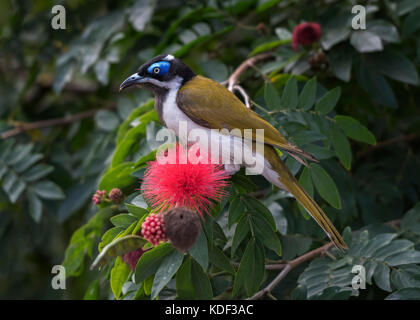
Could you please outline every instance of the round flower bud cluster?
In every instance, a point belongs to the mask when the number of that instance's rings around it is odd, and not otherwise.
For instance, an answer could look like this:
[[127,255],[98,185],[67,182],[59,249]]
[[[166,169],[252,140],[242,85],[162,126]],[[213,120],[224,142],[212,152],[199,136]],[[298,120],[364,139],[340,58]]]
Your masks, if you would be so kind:
[[143,253],[147,251],[148,250],[144,250],[141,248],[135,250],[125,254],[122,256],[122,260],[130,267],[130,269],[134,271],[136,267],[138,261],[143,254]]
[[113,188],[109,193],[109,199],[114,203],[118,204],[122,202],[124,195],[123,197],[123,192],[118,188]]
[[163,219],[160,215],[152,214],[150,214],[145,220],[142,225],[142,236],[152,244],[157,245],[162,241],[166,243],[167,239],[165,235],[165,225]]
[[92,200],[95,205],[96,205],[100,204],[102,200],[106,197],[106,190],[97,190],[95,194],[93,195]]
[[291,40],[293,49],[298,52],[299,45],[303,46],[307,46],[311,45],[316,42],[321,38],[322,32],[321,26],[317,23],[304,22],[300,24],[295,27],[293,31]]

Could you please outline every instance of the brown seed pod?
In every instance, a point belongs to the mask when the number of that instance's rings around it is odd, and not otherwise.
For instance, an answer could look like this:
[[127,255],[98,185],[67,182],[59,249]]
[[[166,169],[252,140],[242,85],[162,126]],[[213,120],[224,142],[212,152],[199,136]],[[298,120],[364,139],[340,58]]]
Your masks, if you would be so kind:
[[165,225],[165,234],[175,248],[180,251],[186,251],[191,248],[194,244],[201,230],[201,222],[198,214],[184,207],[177,207],[167,211],[163,216],[163,218]]

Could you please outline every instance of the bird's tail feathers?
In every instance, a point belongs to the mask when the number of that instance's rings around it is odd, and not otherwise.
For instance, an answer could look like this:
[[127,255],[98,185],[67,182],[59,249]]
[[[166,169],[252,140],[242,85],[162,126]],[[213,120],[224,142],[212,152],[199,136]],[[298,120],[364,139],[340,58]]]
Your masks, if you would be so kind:
[[342,251],[348,248],[342,237],[324,212],[312,198],[300,185],[294,176],[290,172],[283,162],[280,163],[285,167],[275,170],[278,175],[277,179],[272,179],[275,177],[267,177],[272,183],[281,188],[283,188],[290,192],[305,209],[324,231],[337,248]]

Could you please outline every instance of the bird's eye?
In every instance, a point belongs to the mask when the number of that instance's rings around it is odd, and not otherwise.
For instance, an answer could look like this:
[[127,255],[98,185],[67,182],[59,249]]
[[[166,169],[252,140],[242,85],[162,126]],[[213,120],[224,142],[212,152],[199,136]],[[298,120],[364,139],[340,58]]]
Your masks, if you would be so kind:
[[152,75],[159,76],[165,76],[168,72],[170,67],[170,63],[167,61],[159,61],[155,63],[154,63],[147,68],[147,72]]

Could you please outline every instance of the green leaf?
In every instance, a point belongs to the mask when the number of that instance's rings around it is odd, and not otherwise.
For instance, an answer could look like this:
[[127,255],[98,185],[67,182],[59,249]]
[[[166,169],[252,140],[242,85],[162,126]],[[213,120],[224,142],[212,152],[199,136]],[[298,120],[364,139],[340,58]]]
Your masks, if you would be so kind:
[[347,46],[340,46],[330,51],[328,55],[329,64],[332,72],[337,78],[346,82],[350,81],[351,74],[351,70],[353,61],[352,59],[351,48]]
[[209,279],[207,274],[206,274],[198,263],[193,260],[192,261],[191,271],[193,286],[194,284],[195,297],[196,299],[201,300],[208,300],[213,298],[213,293],[211,283]]
[[6,163],[10,165],[15,165],[21,161],[25,159],[26,156],[28,156],[34,147],[34,145],[29,143],[27,144],[18,144],[14,147],[13,151],[7,154],[5,160]]
[[29,212],[31,216],[34,220],[36,222],[40,222],[42,214],[42,205],[41,200],[37,197],[33,191],[29,191],[28,189],[27,194],[27,195],[29,202]]
[[34,166],[25,172],[24,172],[22,176],[25,181],[30,182],[37,180],[44,177],[50,173],[54,170],[54,167],[41,163]]
[[352,244],[352,230],[350,226],[347,226],[344,230],[342,235],[345,242],[349,246],[353,245]]
[[143,282],[143,286],[144,294],[149,296],[150,294],[151,296],[152,286],[153,288],[154,275],[151,275],[151,276],[144,280]]
[[129,212],[138,218],[142,218],[144,215],[148,213],[148,210],[145,208],[140,207],[130,204],[126,203],[125,205]]
[[341,202],[339,193],[333,180],[327,172],[319,165],[315,163],[311,163],[310,166],[312,178],[314,185],[321,197],[329,203],[333,207],[337,209],[341,209]]
[[233,28],[233,26],[228,26],[216,32],[211,34],[200,36],[184,45],[176,51],[173,55],[178,58],[181,58],[190,52],[193,48],[199,46],[197,45],[203,44],[224,34],[230,32]]
[[397,43],[401,42],[400,36],[399,35],[398,30],[394,25],[389,22],[385,20],[375,20],[369,23],[368,24],[368,30],[380,37],[383,40],[390,43]]
[[280,46],[284,44],[286,44],[290,43],[291,40],[289,39],[284,39],[282,40],[277,40],[264,43],[259,45],[255,48],[252,51],[249,55],[249,56],[253,56],[257,54],[271,50]]
[[233,224],[238,222],[245,212],[245,207],[241,199],[239,194],[236,195],[230,199],[229,213],[228,218],[228,226],[230,229]]
[[310,144],[305,146],[305,151],[313,155],[318,159],[321,160],[328,159],[334,156],[335,154],[332,150],[325,148],[327,147],[322,147],[314,144]]
[[228,257],[224,254],[222,250],[221,250],[215,245],[214,244],[209,252],[209,256],[211,263],[215,265],[215,266],[232,274],[235,272],[232,266]]
[[413,208],[406,213],[405,214],[401,222],[401,230],[404,232],[412,232],[417,235],[420,235],[420,202],[418,202]]
[[290,77],[285,86],[281,99],[281,106],[287,109],[295,109],[298,103],[298,91],[296,78],[293,76],[291,77]]
[[93,280],[95,281],[92,281],[85,293],[83,300],[98,300],[99,298],[99,281],[97,280]]
[[108,244],[112,242],[120,233],[124,232],[124,228],[114,227],[105,232],[102,236],[101,241],[98,246],[99,251],[102,251],[103,247]]
[[120,122],[119,118],[115,112],[113,112],[105,110],[99,110],[95,115],[95,122],[97,126],[97,127],[105,131],[110,132],[117,128]]
[[383,45],[380,37],[375,34],[371,32],[366,30],[361,30],[363,31],[353,31],[351,35],[350,42],[357,51],[361,53],[365,53],[379,51],[383,50]]
[[134,235],[126,235],[128,236],[121,237],[114,240],[110,243],[105,246],[100,253],[96,258],[92,264],[91,267],[92,270],[96,268],[96,267],[100,267],[104,265],[109,261],[117,256],[121,256],[127,253],[135,250],[144,246],[148,242],[140,236]]
[[356,69],[356,75],[358,81],[365,91],[369,94],[373,101],[387,107],[392,108],[398,108],[398,102],[391,87],[386,79],[380,73],[370,69],[368,64],[364,63],[359,63]]
[[231,177],[231,180],[238,192],[242,194],[243,193],[251,192],[257,188],[257,185],[247,176],[240,172],[235,174]]
[[84,225],[74,232],[71,238],[70,243],[65,252],[65,256],[62,264],[66,269],[66,276],[68,277],[76,275],[83,269],[83,263],[86,253],[91,257],[94,243],[97,237],[99,237],[104,223],[113,212],[112,208],[107,207],[100,210]]
[[420,253],[419,251],[409,250],[410,251],[406,251],[398,253],[394,255],[389,256],[386,260],[389,265],[392,266],[400,265],[405,264],[416,264],[420,263]]
[[340,128],[345,132],[347,136],[355,140],[373,145],[377,143],[374,135],[364,126],[355,119],[347,116],[338,115],[334,118]]
[[418,74],[415,66],[405,55],[400,52],[392,50],[386,50],[386,51],[369,55],[366,57],[366,61],[370,66],[384,75],[392,79],[413,85],[418,85],[419,81]]
[[156,152],[157,154],[158,149],[154,150],[153,150],[136,161],[135,166],[135,168],[144,168],[147,162],[152,161],[154,161],[156,157]]
[[131,111],[130,115],[129,115],[119,127],[117,133],[116,144],[119,145],[125,137],[125,136],[130,129],[132,125],[133,121],[134,121],[143,114],[154,109],[154,99],[150,99],[145,103]]
[[401,289],[411,287],[415,287],[420,288],[420,266],[416,265],[410,265],[403,265],[398,268],[393,268],[392,271],[391,278],[394,288]]
[[188,299],[190,300],[195,298],[195,294],[194,285],[192,281],[192,272],[191,270],[192,262],[191,258],[187,257],[181,266],[176,274],[176,290],[178,299]]
[[144,253],[140,258],[137,264],[135,272],[135,280],[137,284],[141,282],[150,276],[154,274],[160,265],[164,258],[174,251],[173,247],[169,244],[165,243],[157,246],[150,250]]
[[181,265],[182,261],[183,261],[184,253],[179,252],[174,250],[171,254],[166,256],[163,260],[156,273],[154,278],[153,285],[151,293],[151,299],[155,299],[160,292],[176,273]]
[[305,85],[299,97],[298,102],[297,108],[299,109],[308,110],[312,107],[315,101],[317,88],[317,82],[315,77],[311,79],[305,84]]
[[243,216],[237,225],[234,234],[231,248],[232,256],[235,254],[236,250],[244,239],[246,235],[250,232],[250,228],[248,220],[248,216]]
[[146,0],[144,1],[136,1],[132,7],[130,8],[129,13],[128,19],[132,25],[135,31],[142,32],[146,28],[153,16],[156,4],[156,1]]
[[[333,260],[326,258],[315,258],[299,277],[298,283],[307,287],[309,298],[314,297],[315,299],[326,289],[334,287],[339,287],[343,290],[347,290],[351,285],[353,277],[352,270],[353,266],[359,264],[364,266],[366,271],[366,282],[372,285],[372,277],[375,281],[375,284],[383,290],[389,292],[395,288],[398,289],[412,287],[418,287],[420,280],[418,274],[420,267],[415,264],[420,262],[420,252],[413,249],[414,245],[411,241],[404,239],[396,239],[399,234],[393,233],[380,233],[371,238],[369,236],[369,231],[365,230],[353,238],[351,242],[346,242],[351,246],[344,256],[340,255]],[[283,240],[283,244],[286,256],[286,249],[287,241]],[[351,237],[349,228],[347,232],[346,238]]]
[[110,285],[115,298],[118,299],[120,298],[122,288],[125,282],[126,282],[130,272],[130,267],[124,262],[123,262],[121,257],[117,257],[117,258],[111,271],[110,276]]
[[403,0],[399,2],[398,1],[397,6],[396,13],[399,15],[403,15],[412,11],[418,7],[420,6],[420,2],[419,2],[416,0]]
[[125,162],[127,163],[122,163],[116,166],[109,169],[102,177],[99,183],[99,190],[105,190],[109,192],[111,189],[116,188],[123,189],[132,185],[137,179],[130,174],[135,170],[133,162]]
[[71,59],[57,67],[56,77],[53,84],[53,88],[56,93],[59,93],[68,81],[70,81],[76,68],[75,61]]
[[418,288],[404,288],[396,291],[385,298],[385,300],[420,300],[420,288],[416,287]]
[[135,197],[129,200],[128,201],[128,197],[126,200],[127,204],[129,202],[133,205],[140,208],[147,209],[148,207],[148,206],[143,197],[141,194],[135,194],[134,193]]
[[261,218],[261,216],[252,215],[251,219],[256,238],[260,240],[267,247],[274,251],[278,256],[282,256],[282,249],[280,241],[276,233],[272,230],[270,226],[265,219]]
[[327,114],[333,110],[337,103],[340,97],[341,93],[341,87],[337,87],[329,91],[322,97],[319,100],[315,106],[315,110],[321,114]]
[[120,214],[113,216],[110,220],[112,224],[116,227],[124,228],[124,229],[129,227],[132,223],[138,220],[138,218],[129,214]]
[[281,0],[269,0],[265,1],[260,1],[258,7],[256,8],[256,12],[259,13],[263,12],[273,7],[278,4]]
[[375,283],[383,290],[390,292],[393,290],[391,290],[390,277],[390,268],[386,265],[382,263],[378,263],[374,274]]
[[[94,68],[95,74],[97,79],[101,84],[106,85],[108,84],[109,78],[109,73],[110,65],[109,61],[108,61],[104,59],[100,59],[95,65]],[[119,119],[117,119],[118,121],[119,123]]]
[[286,236],[282,236],[283,254],[283,259],[288,261],[293,259],[297,256],[299,256],[303,254],[308,251],[312,244],[312,240],[311,238],[299,235],[284,235]]
[[238,294],[240,288],[244,283],[248,298],[258,290],[263,278],[264,274],[265,267],[264,262],[265,257],[264,253],[264,249],[258,241],[253,237],[248,243],[243,256],[241,260],[239,268],[237,274],[235,278],[233,292],[232,290],[232,295],[235,296]]
[[[111,168],[116,168],[122,164],[126,159],[136,148],[141,140],[141,138],[145,136],[146,132],[147,125],[152,121],[158,122],[159,120],[158,116],[154,108],[141,115],[138,119],[138,124],[134,127],[127,130],[123,138],[119,142],[113,156],[111,163]],[[121,135],[123,134],[121,131]]]
[[344,167],[348,170],[350,170],[351,166],[352,158],[352,154],[350,144],[347,138],[346,137],[339,128],[338,128],[334,126],[333,125],[332,130],[331,140],[335,150],[335,152],[340,161]]
[[188,251],[189,253],[194,259],[196,261],[200,264],[203,269],[203,270],[207,270],[209,260],[208,253],[207,239],[205,233],[202,228],[197,239],[192,248]]
[[81,183],[76,183],[72,184],[70,188],[67,188],[65,192],[66,198],[61,202],[60,207],[57,213],[58,222],[62,223],[65,221],[84,206],[88,200],[91,200],[92,192],[96,186],[97,181],[96,183],[95,179],[89,179]]
[[333,286],[335,287],[331,287],[327,288],[320,293],[311,297],[310,300],[348,300],[352,293],[352,289],[351,288],[347,288],[337,287]]
[[273,231],[276,231],[276,225],[273,217],[271,213],[267,207],[261,202],[255,198],[249,195],[243,195],[243,199],[248,210],[251,211],[259,213],[268,223],[271,227]]
[[264,98],[267,105],[269,109],[274,110],[280,109],[282,105],[281,106],[281,101],[280,97],[278,93],[274,87],[270,82],[266,82],[265,84],[264,91]]
[[418,9],[412,11],[404,20],[402,27],[402,33],[404,36],[408,36],[420,29],[420,8],[416,8]]
[[86,251],[89,250],[90,243],[84,239],[80,240],[72,243],[66,248],[64,260],[62,264],[66,269],[66,276],[69,277],[73,275],[76,275],[83,265],[81,264],[83,263]]
[[15,203],[20,196],[24,190],[26,186],[25,182],[20,179],[14,172],[15,171],[9,171],[5,176],[4,180],[3,181],[3,189],[6,193],[9,198],[11,203]]
[[47,180],[43,180],[34,184],[33,189],[36,194],[40,197],[45,199],[54,200],[60,200],[65,198],[65,196],[61,189],[58,185],[51,181]]

